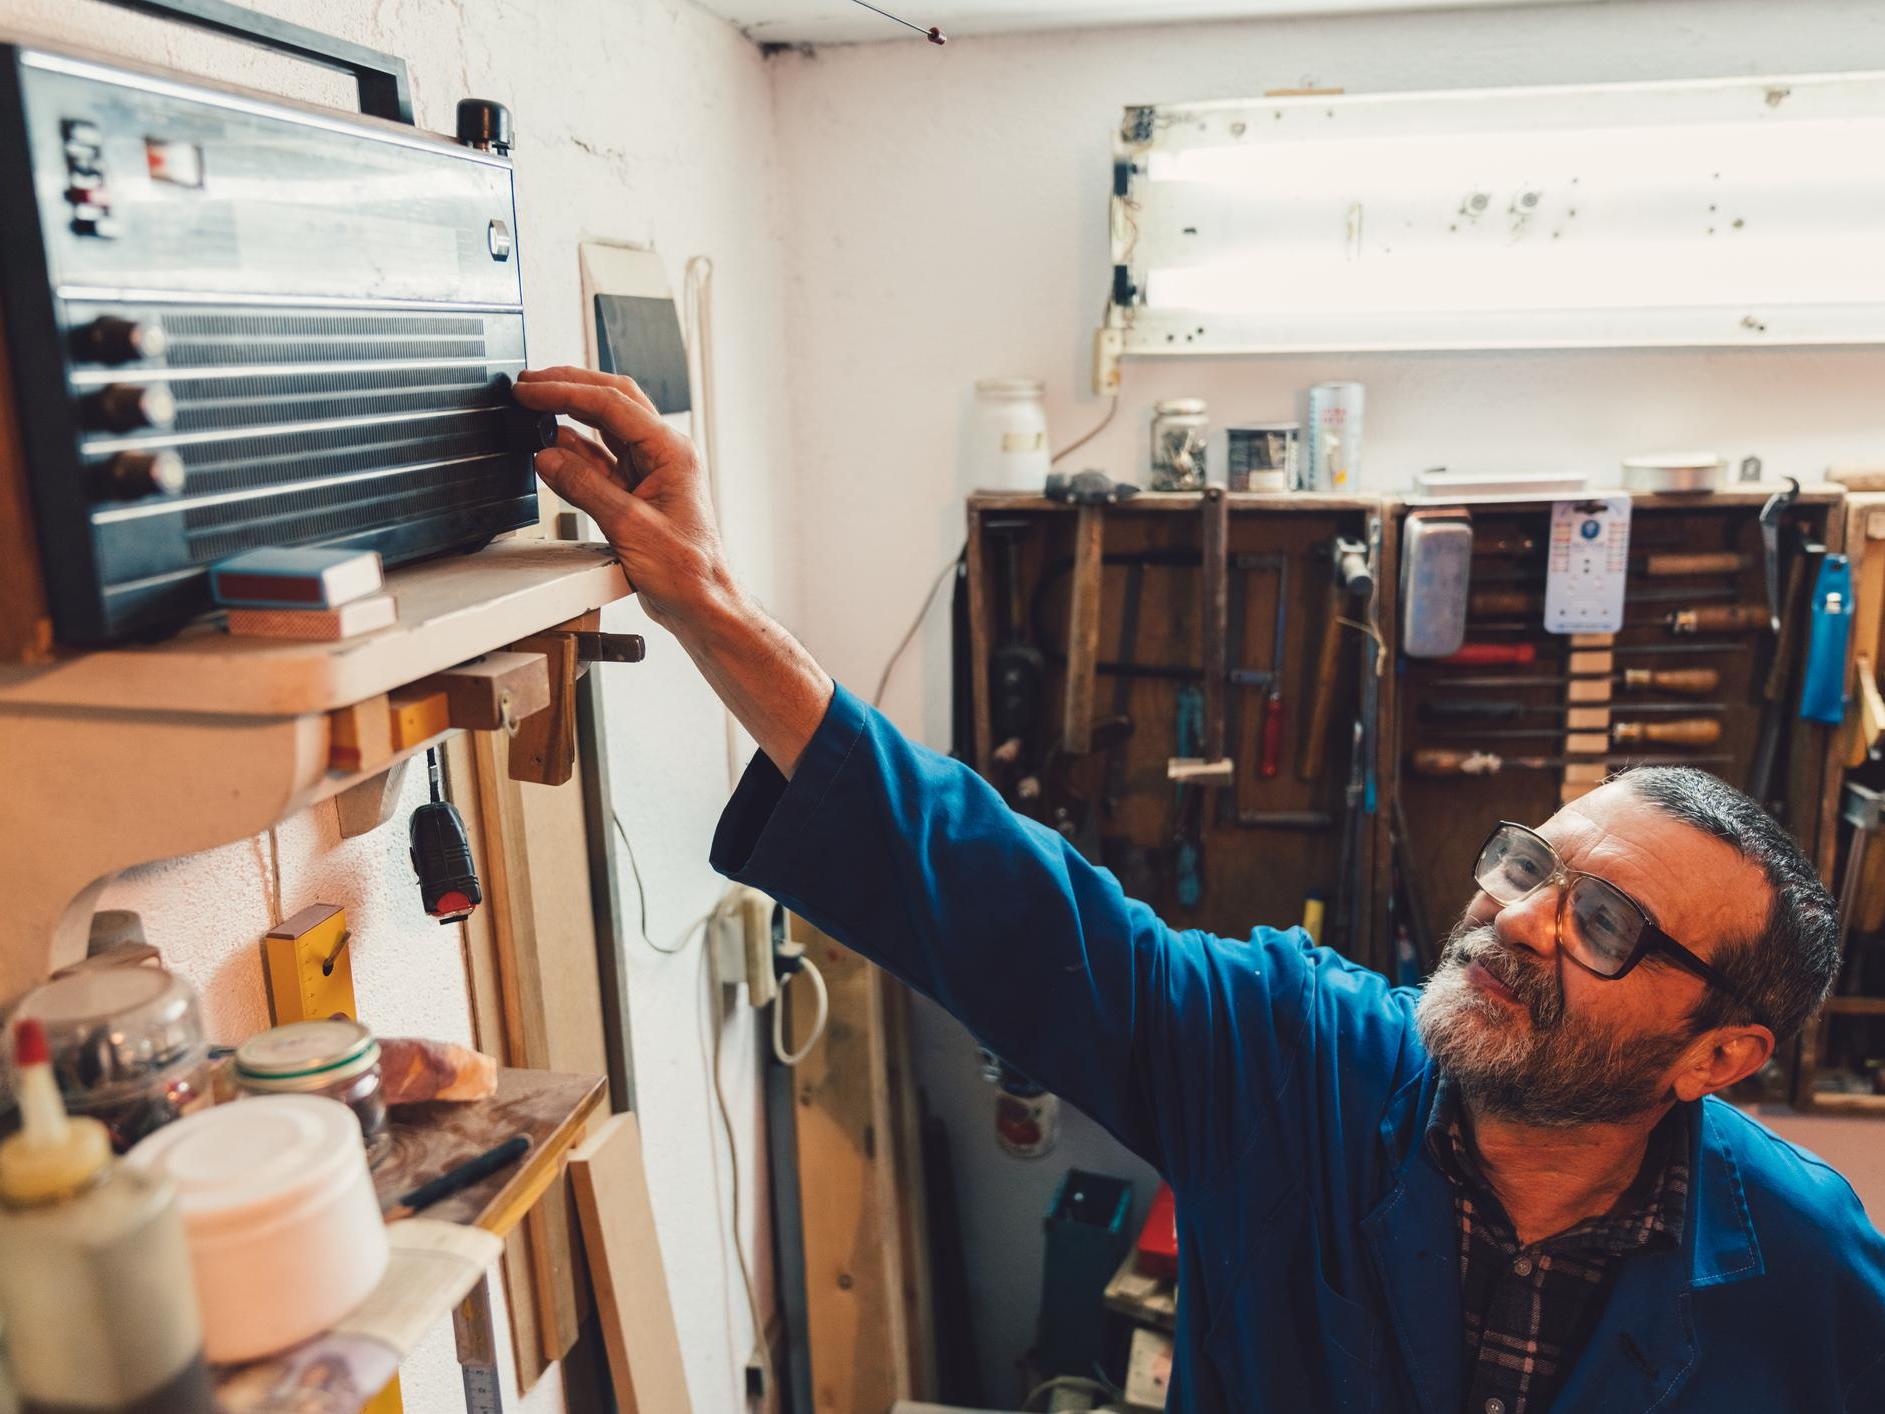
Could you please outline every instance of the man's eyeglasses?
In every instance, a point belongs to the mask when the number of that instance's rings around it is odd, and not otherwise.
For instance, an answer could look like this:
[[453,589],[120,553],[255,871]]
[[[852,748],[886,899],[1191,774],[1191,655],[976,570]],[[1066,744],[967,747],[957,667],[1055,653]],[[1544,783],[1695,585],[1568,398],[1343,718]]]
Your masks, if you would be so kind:
[[1650,953],[1658,953],[1735,999],[1754,1013],[1755,1009],[1720,972],[1660,929],[1637,901],[1599,876],[1568,869],[1549,842],[1528,827],[1512,822],[1500,822],[1483,845],[1473,871],[1477,886],[1502,907],[1516,904],[1550,885],[1561,885],[1557,913],[1558,944],[1574,963],[1604,980],[1622,978]]

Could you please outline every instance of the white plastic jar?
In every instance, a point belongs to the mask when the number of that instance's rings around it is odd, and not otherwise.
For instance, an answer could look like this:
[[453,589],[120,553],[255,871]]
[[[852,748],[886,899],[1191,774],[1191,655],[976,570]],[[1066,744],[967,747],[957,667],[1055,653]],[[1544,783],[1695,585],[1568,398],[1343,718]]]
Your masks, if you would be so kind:
[[1040,380],[1017,378],[982,379],[975,384],[975,398],[965,431],[965,456],[970,485],[977,489],[1040,494],[1050,467],[1047,421],[1043,403],[1044,385]]
[[174,1185],[188,1243],[207,1357],[211,1363],[236,1363],[271,1355],[323,1331],[358,1306],[380,1281],[389,1261],[389,1249],[355,1112],[336,1100],[306,1095],[270,1095],[234,1102],[181,1119],[154,1132],[126,1155],[126,1164],[160,1174]]

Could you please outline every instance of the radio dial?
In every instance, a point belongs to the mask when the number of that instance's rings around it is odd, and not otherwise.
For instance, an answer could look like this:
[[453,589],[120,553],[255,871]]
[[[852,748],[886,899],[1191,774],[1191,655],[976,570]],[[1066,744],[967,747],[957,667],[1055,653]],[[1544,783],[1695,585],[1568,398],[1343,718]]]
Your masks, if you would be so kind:
[[103,466],[101,491],[108,497],[129,500],[154,495],[175,495],[182,491],[186,478],[183,460],[173,451],[148,452],[127,450],[116,454]]
[[167,428],[174,422],[176,413],[175,401],[169,390],[161,385],[145,386],[126,384],[113,384],[105,387],[86,401],[87,419],[93,426],[113,431],[126,432],[147,428]]
[[80,357],[109,364],[164,357],[168,347],[168,335],[163,326],[155,321],[138,321],[112,316],[100,316],[79,330],[77,340]]

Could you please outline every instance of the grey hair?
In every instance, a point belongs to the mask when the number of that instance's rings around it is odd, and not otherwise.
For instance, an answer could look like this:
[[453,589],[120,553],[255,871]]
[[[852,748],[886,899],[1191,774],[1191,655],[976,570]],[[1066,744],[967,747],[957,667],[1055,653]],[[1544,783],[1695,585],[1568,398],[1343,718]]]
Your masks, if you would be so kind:
[[1771,1028],[1779,1045],[1785,1045],[1814,1013],[1831,989],[1841,965],[1836,904],[1793,837],[1754,800],[1716,776],[1692,767],[1637,767],[1610,778],[1670,818],[1725,841],[1763,872],[1772,892],[1767,917],[1748,936],[1719,945],[1710,960],[1746,1002],[1711,987],[1689,1018],[1696,1034],[1715,1027],[1757,1020]]

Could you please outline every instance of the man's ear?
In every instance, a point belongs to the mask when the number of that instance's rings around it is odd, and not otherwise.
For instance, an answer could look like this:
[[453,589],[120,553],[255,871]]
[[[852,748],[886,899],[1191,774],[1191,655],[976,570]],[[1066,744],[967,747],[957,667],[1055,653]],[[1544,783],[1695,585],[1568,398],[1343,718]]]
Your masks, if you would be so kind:
[[1775,1048],[1775,1037],[1767,1027],[1758,1025],[1715,1028],[1700,1036],[1679,1064],[1672,1084],[1678,1100],[1688,1102],[1724,1089],[1747,1077],[1765,1064]]

